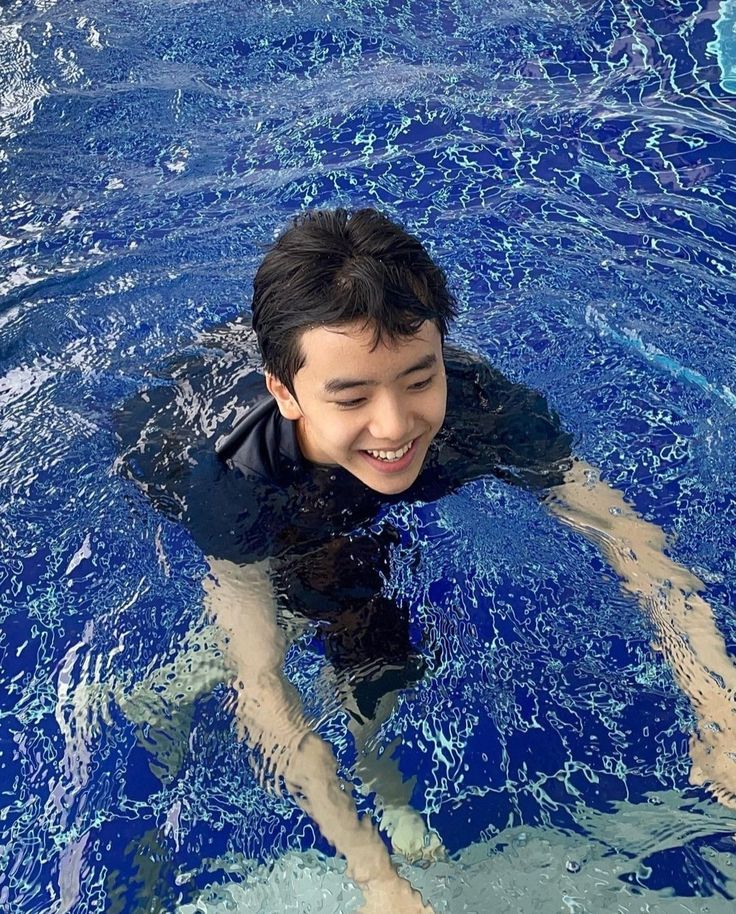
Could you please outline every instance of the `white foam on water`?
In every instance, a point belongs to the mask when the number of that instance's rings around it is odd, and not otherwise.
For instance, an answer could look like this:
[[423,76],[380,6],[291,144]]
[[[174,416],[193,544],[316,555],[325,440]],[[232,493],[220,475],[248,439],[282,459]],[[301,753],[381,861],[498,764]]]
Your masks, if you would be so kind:
[[725,92],[736,93],[736,3],[732,0],[724,0],[719,6],[714,28],[716,38],[709,46],[708,50],[716,56],[722,73],[721,86]]
[[[647,878],[646,869],[629,855],[617,853],[598,841],[531,828],[515,828],[503,832],[490,842],[471,845],[451,861],[431,864],[427,869],[400,864],[399,869],[439,914],[534,914],[683,914],[707,911],[711,914],[732,914],[736,881],[728,871],[735,855],[708,850],[705,859],[723,875],[724,894],[705,897],[674,897],[671,890],[653,891],[635,880]],[[315,852],[300,853],[290,852],[270,866],[249,864],[227,866],[232,881],[214,884],[191,902],[178,907],[175,914],[284,914],[289,911],[328,914],[348,914],[359,911],[363,896],[345,876],[345,861],[327,858]]]

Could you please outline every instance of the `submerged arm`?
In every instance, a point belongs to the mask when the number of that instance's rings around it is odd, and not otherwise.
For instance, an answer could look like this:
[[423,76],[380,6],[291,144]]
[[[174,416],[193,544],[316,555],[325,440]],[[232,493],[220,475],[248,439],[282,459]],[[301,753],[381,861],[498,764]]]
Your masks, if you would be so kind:
[[360,886],[366,898],[365,914],[397,910],[411,914],[432,911],[422,904],[420,897],[394,869],[387,851],[369,818],[359,819],[349,788],[338,778],[333,751],[313,730],[304,715],[298,693],[282,673],[287,641],[276,621],[276,606],[267,568],[263,563],[242,567],[226,561],[209,559],[213,575],[206,584],[206,606],[225,636],[228,660],[235,673],[236,711],[240,735],[261,753],[262,775],[274,777],[277,786],[281,778],[298,804],[315,822],[324,836],[347,860],[348,874]]
[[699,579],[665,554],[666,536],[660,528],[640,517],[617,490],[600,481],[600,472],[580,459],[567,474],[563,485],[552,490],[547,502],[550,510],[597,545],[621,579],[622,588],[636,597],[656,627],[659,648],[670,664],[677,682],[689,698],[698,721],[698,731],[691,739],[690,750],[693,763],[690,780],[694,784],[709,783],[711,791],[725,806],[736,807],[736,667],[729,655],[710,606],[697,592],[705,588]]

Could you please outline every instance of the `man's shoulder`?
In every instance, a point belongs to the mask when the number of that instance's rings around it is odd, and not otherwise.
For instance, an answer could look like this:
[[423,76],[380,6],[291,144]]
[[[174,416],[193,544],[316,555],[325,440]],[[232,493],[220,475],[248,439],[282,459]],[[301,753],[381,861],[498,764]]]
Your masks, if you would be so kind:
[[445,363],[448,385],[448,394],[453,394],[457,388],[464,388],[467,396],[459,399],[458,405],[472,407],[477,405],[485,406],[490,396],[495,400],[512,386],[512,382],[483,356],[472,351],[449,345],[444,350]]
[[544,394],[522,383],[513,381],[478,354],[450,346],[446,350],[445,356],[448,385],[448,406],[446,422],[439,445],[441,459],[452,467],[458,479],[467,480],[481,475],[492,474],[511,482],[534,488],[545,488],[560,483],[571,454],[571,437],[563,428],[558,414],[550,408]]
[[294,424],[281,416],[275,400],[264,390],[263,395],[247,407],[231,429],[215,441],[215,452],[227,465],[249,477],[276,484],[283,484],[294,467],[301,465],[301,457],[296,439]]

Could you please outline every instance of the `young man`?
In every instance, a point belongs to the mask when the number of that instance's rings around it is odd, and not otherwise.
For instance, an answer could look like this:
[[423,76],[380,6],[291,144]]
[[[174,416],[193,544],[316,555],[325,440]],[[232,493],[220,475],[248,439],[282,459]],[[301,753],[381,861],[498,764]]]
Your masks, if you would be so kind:
[[[703,721],[718,699],[710,670],[732,682],[733,671],[707,605],[691,593],[700,583],[664,556],[662,533],[636,516],[614,491],[595,482],[592,469],[571,460],[570,439],[538,393],[510,382],[479,359],[444,344],[455,306],[443,274],[417,239],[374,210],[309,212],[295,219],[267,253],[255,276],[252,321],[265,368],[265,388],[251,375],[219,380],[208,401],[192,409],[191,372],[185,369],[188,399],[149,397],[147,426],[138,434],[142,416],[129,409],[126,421],[135,431],[127,465],[155,502],[187,524],[208,558],[212,574],[206,584],[206,606],[225,636],[223,650],[237,689],[237,715],[242,733],[260,753],[264,773],[285,785],[348,862],[348,871],[366,894],[366,910],[426,911],[417,894],[397,876],[371,822],[359,820],[352,800],[336,776],[333,752],[312,730],[282,670],[288,635],[306,625],[315,625],[355,737],[363,789],[374,791],[394,848],[429,860],[441,853],[441,845],[409,807],[406,786],[385,761],[375,760],[365,748],[399,691],[422,678],[426,660],[409,636],[409,609],[383,594],[399,534],[382,512],[393,501],[431,501],[486,473],[545,493],[551,510],[598,542],[623,582],[662,622],[661,643]],[[714,780],[713,761],[723,768],[723,747],[714,742],[707,779]],[[226,672],[205,663],[200,690]],[[134,716],[135,695],[149,682],[120,699]],[[720,727],[733,726],[723,701]],[[227,434],[220,434],[234,412],[241,415]],[[682,652],[682,633],[690,638],[692,653]],[[170,670],[161,670],[161,680],[176,681]],[[412,561],[422,561],[415,546]]]

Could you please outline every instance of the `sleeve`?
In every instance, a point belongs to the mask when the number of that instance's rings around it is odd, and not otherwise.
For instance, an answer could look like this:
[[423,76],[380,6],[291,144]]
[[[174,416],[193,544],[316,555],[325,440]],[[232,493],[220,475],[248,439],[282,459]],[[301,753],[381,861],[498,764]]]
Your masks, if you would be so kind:
[[271,512],[277,500],[267,481],[231,468],[215,454],[215,440],[231,423],[232,411],[220,408],[223,402],[242,402],[234,388],[222,393],[219,403],[211,397],[202,382],[205,373],[201,364],[192,364],[176,378],[156,379],[149,388],[130,398],[115,414],[115,430],[121,446],[115,468],[143,493],[156,510],[187,528],[204,555],[245,564],[269,558],[275,546],[277,525]]
[[550,409],[542,394],[522,384],[514,383],[479,357],[463,352],[456,360],[452,374],[448,371],[448,389],[458,416],[453,428],[454,447],[463,452],[469,478],[492,473],[510,483],[536,490],[544,489],[561,484],[572,462],[572,436],[563,429],[558,415]]
[[565,473],[572,464],[572,436],[562,428],[559,416],[549,408],[546,398],[538,392],[519,384],[513,384],[503,377],[503,384],[496,385],[495,418],[491,430],[491,451],[496,462],[498,474],[509,481],[534,489],[543,489],[562,484]]

